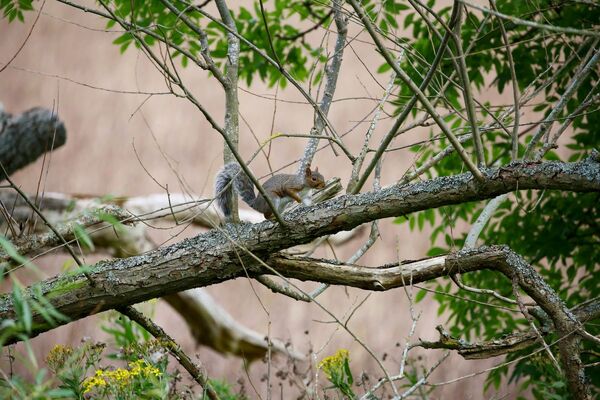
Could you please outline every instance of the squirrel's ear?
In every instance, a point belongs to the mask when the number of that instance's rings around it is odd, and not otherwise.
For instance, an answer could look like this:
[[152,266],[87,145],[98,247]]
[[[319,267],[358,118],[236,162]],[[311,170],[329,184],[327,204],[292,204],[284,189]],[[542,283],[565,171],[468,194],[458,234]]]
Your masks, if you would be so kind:
[[311,176],[312,172],[311,173],[310,165],[307,165],[307,166],[305,170],[305,175],[307,176]]
[[316,173],[318,173],[318,167],[316,167],[315,170]]

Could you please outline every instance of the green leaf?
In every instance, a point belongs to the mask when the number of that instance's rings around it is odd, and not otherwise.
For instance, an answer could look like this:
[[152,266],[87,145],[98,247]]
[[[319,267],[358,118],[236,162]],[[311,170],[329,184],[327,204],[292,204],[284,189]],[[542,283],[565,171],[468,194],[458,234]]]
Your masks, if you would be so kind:
[[13,245],[11,241],[4,237],[5,236],[0,235],[0,246],[8,256],[16,262],[27,267],[33,267],[33,264],[26,258],[19,254]]
[[76,239],[79,243],[88,249],[92,251],[94,251],[95,248],[93,242],[91,238],[84,227],[79,224],[75,224],[73,227],[73,232]]
[[14,282],[13,285],[12,297],[14,309],[16,314],[18,318],[18,322],[22,325],[26,333],[31,333],[32,327],[32,316],[30,307],[26,298],[25,299],[21,290],[21,286],[18,282]]
[[414,299],[415,303],[419,303],[421,301],[426,297],[427,291],[423,289],[422,289],[418,291]]

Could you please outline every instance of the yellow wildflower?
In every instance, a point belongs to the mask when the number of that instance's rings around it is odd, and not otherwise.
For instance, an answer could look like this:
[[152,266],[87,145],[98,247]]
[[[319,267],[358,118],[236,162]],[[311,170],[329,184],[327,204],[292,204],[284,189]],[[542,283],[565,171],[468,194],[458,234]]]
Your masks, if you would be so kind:
[[[89,392],[96,387],[103,387],[107,385],[107,383],[104,378],[96,376],[92,377],[89,377],[85,379],[83,383],[84,391],[83,393],[87,393]],[[102,370],[98,370],[100,371],[96,371],[96,374],[97,373]]]
[[105,370],[99,369],[95,371],[94,376],[86,378],[83,383],[84,393],[87,393],[96,387],[101,387],[113,385],[121,388],[125,388],[138,378],[152,376],[157,377],[161,376],[160,370],[143,359],[139,359],[139,360],[129,363],[128,369],[120,368],[113,370]]
[[333,375],[338,375],[342,373],[345,362],[349,361],[349,351],[345,349],[339,349],[334,355],[326,357],[319,363],[319,368],[331,379]]
[[140,359],[136,361],[129,364],[129,366],[131,369],[131,374],[135,376],[141,375],[144,376],[149,376],[153,375],[153,376],[157,377],[161,375],[161,373],[159,369],[153,366],[143,359]]

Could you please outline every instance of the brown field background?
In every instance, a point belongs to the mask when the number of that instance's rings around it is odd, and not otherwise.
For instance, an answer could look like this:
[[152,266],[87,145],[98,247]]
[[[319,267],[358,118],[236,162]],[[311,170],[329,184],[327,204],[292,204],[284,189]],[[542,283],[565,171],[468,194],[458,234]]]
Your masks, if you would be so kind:
[[[13,179],[27,191],[35,192],[41,174],[41,190],[77,194],[140,196],[163,191],[155,181],[168,186],[171,193],[183,191],[178,177],[184,180],[197,196],[211,196],[214,175],[222,165],[222,140],[190,102],[168,95],[127,94],[123,91],[166,92],[164,80],[142,53],[133,48],[121,55],[112,41],[119,33],[105,32],[103,20],[48,1],[36,26],[20,54],[0,76],[0,100],[7,111],[16,114],[35,106],[55,109],[67,128],[67,144],[51,154],[49,168],[42,171],[41,160],[14,174]],[[291,343],[302,352],[315,351],[317,361],[342,347],[350,350],[352,367],[356,376],[366,370],[373,380],[382,375],[367,352],[315,305],[300,303],[272,293],[255,282],[240,279],[207,288],[208,292],[239,321],[253,329]],[[348,327],[380,357],[386,356],[385,364],[392,375],[398,373],[398,363],[411,323],[406,295],[402,289],[377,294],[333,286],[320,299],[321,303],[341,318],[369,296],[353,317]],[[307,133],[312,125],[313,112],[293,88],[279,89],[275,115],[275,101],[261,96],[274,94],[275,90],[255,81],[248,92],[240,91],[240,112],[258,139],[241,120],[241,154],[247,159],[270,134],[273,120],[273,132]],[[370,75],[382,62],[361,34],[346,51],[330,119],[340,133],[346,132],[369,114],[390,78],[386,74]],[[181,318],[160,301],[156,307],[155,320],[192,354],[198,354],[210,377],[225,379],[237,387],[239,378],[247,379],[241,359],[222,356],[208,349],[195,347]],[[399,260],[422,258],[427,254],[429,232],[410,232],[407,227],[385,219],[380,225],[382,239],[361,259],[360,264],[374,266]],[[98,328],[102,316],[93,316],[67,325],[33,339],[31,343],[41,361],[55,343],[78,343],[85,335],[99,341],[107,338]],[[186,84],[218,121],[223,121],[224,97],[218,85],[203,71],[190,66],[181,72]],[[516,394],[512,385],[481,395],[485,374],[437,389],[432,398],[514,398]],[[25,24],[0,22],[0,63],[5,64],[17,50],[27,35],[36,14],[29,13]],[[454,354],[431,376],[431,383],[459,377],[498,363],[502,358],[482,362],[466,361]],[[446,321],[437,315],[437,303],[428,298],[414,307],[421,315],[414,338],[437,339],[435,326]],[[301,156],[306,139],[287,138],[275,140],[270,155],[271,166],[278,168]],[[317,154],[314,163],[328,177],[339,176],[346,184],[351,170],[349,162],[327,148]],[[412,164],[415,154],[406,150],[389,153],[384,160],[383,186],[394,183]],[[257,362],[249,367],[249,376],[264,399],[267,385],[260,380],[266,370],[264,362]],[[48,276],[58,273],[67,257],[54,255],[37,262]],[[153,234],[171,243],[200,231],[178,227]],[[334,250],[340,259],[345,260],[366,240],[366,229],[361,236]],[[368,125],[368,119],[345,138],[352,151],[358,152]],[[394,146],[411,144],[424,136],[428,130],[405,134],[394,142]],[[287,398],[294,393],[285,383],[280,390],[278,378],[272,377],[274,398]],[[434,364],[442,352],[416,352],[425,366]],[[251,166],[259,176],[268,172],[268,164],[262,155]],[[372,143],[376,145],[391,123],[389,117],[380,122]],[[1,368],[7,372],[6,350],[3,350]],[[88,264],[107,255],[86,256]],[[247,393],[252,399],[259,396],[246,384]],[[323,249],[320,256],[333,257],[331,250]],[[13,367],[18,371],[25,370],[17,361]],[[479,99],[491,98],[494,94],[484,94]],[[351,33],[358,33],[356,26],[351,26]],[[303,284],[307,288],[314,288],[316,284]],[[286,172],[296,171],[293,165]]]

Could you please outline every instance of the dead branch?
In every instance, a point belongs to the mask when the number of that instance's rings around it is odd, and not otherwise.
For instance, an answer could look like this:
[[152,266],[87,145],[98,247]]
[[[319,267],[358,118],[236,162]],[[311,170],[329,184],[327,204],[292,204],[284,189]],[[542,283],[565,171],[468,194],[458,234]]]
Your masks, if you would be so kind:
[[0,181],[6,179],[6,174],[10,175],[14,172],[33,162],[44,153],[62,146],[66,141],[66,130],[64,125],[52,111],[41,108],[34,108],[16,116],[5,113],[0,107],[0,163],[6,171],[0,171]]

